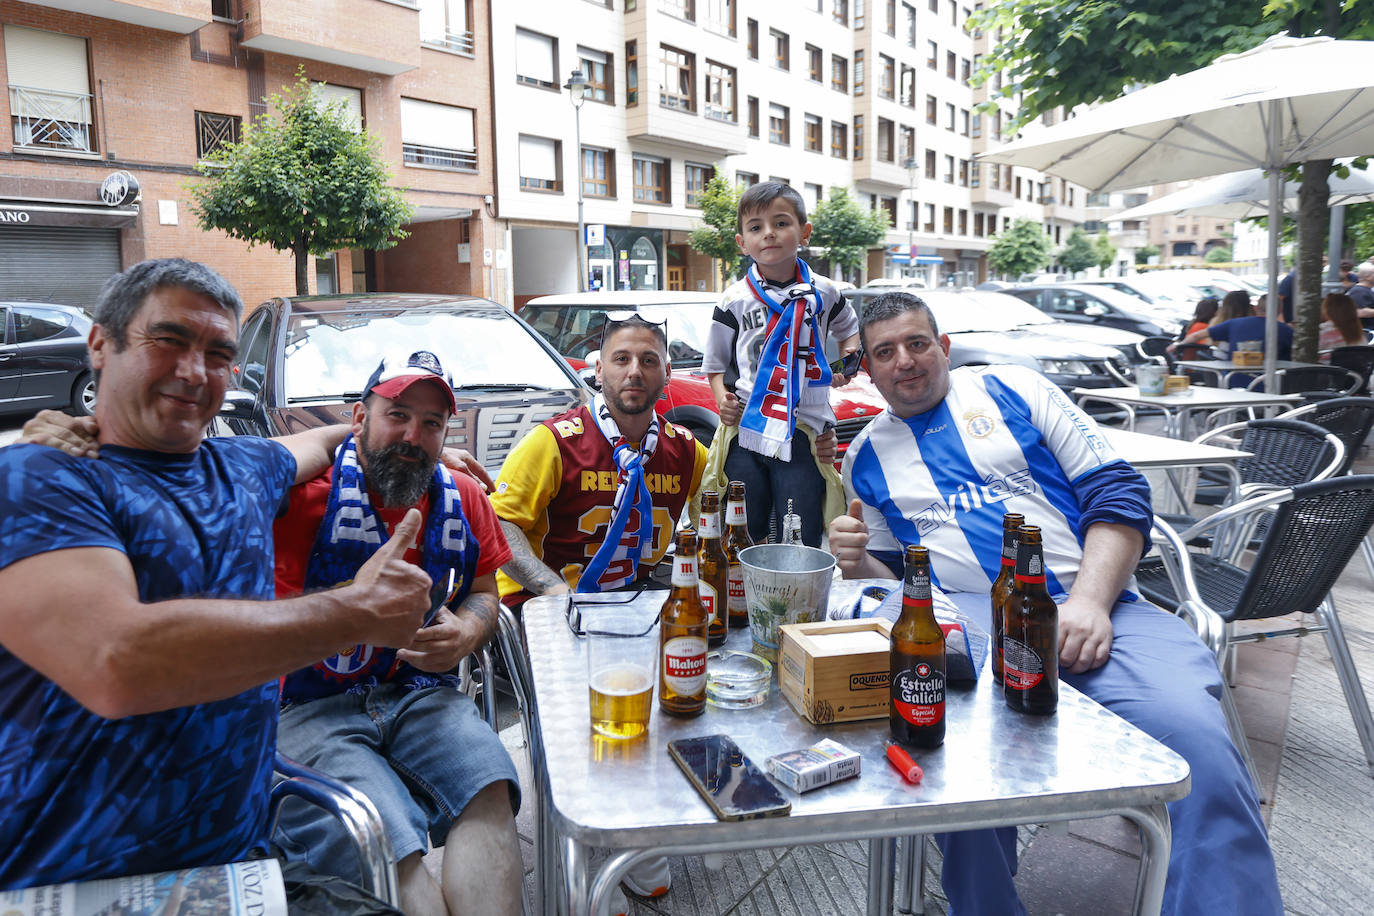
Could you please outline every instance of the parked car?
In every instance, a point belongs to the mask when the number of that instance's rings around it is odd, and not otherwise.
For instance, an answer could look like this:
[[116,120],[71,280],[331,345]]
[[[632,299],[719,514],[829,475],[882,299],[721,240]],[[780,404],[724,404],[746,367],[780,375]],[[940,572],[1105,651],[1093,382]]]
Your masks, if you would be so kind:
[[384,354],[406,355],[420,349],[433,351],[453,376],[459,411],[451,420],[446,444],[468,450],[494,475],[515,443],[534,425],[590,400],[591,392],[546,341],[500,304],[472,296],[378,295],[274,298],[254,308],[243,323],[239,353],[231,367],[236,385],[227,392],[224,408],[212,427],[213,434],[274,436],[328,424],[351,421],[351,406],[360,396],[363,385]]
[[88,416],[94,411],[95,385],[86,343],[92,324],[86,312],[76,307],[47,303],[19,302],[0,302],[0,413],[30,412],[45,408],[65,409],[78,416]]
[[[709,444],[719,423],[714,397],[701,367],[707,334],[718,297],[708,293],[656,291],[613,291],[539,297],[529,301],[519,314],[574,366],[583,368],[595,359],[607,311],[637,311],[650,321],[665,321],[673,375],[656,410],[667,419],[685,425],[701,440]],[[841,452],[858,432],[885,404],[863,375],[843,388],[830,389],[830,401],[835,413]],[[836,358],[831,344],[830,359]]]
[[1134,306],[1148,315],[1159,315],[1178,321],[1189,321],[1199,300],[1214,293],[1206,289],[1195,287],[1169,273],[1156,273],[1078,281],[1078,285],[1106,287],[1133,297],[1140,301]]
[[1003,292],[1029,303],[1055,319],[1074,324],[1091,324],[1128,330],[1147,336],[1175,336],[1179,325],[1172,319],[1166,319],[1161,314],[1146,315],[1139,300],[1120,292],[1101,286],[1086,284],[1049,284],[1014,287]]

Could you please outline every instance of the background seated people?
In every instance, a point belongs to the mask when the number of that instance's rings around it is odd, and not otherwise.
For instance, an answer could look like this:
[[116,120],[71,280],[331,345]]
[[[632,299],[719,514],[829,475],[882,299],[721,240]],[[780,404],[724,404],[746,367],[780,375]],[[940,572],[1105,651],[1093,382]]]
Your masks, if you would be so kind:
[[1354,301],[1349,295],[1341,293],[1331,293],[1324,297],[1321,306],[1322,321],[1318,331],[1318,340],[1319,360],[1324,363],[1330,363],[1330,350],[1340,346],[1363,345],[1366,341],[1365,333],[1357,315],[1357,308]]
[[[1217,319],[1220,303],[1215,297],[1204,297],[1197,303],[1193,318],[1177,337],[1180,342],[1189,335],[1199,331],[1206,331]],[[1189,360],[1198,359],[1200,347],[1196,346],[1182,347],[1179,352],[1179,359]],[[1205,334],[1196,340],[1196,344],[1211,346],[1212,339]]]

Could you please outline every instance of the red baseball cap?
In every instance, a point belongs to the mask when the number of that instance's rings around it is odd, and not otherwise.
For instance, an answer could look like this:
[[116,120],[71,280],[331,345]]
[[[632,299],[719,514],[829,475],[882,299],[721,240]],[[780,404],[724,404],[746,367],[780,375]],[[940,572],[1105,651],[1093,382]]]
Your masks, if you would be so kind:
[[446,395],[451,411],[457,413],[456,401],[451,377],[442,366],[437,356],[429,351],[416,351],[404,360],[384,358],[367,382],[362,395],[363,399],[374,393],[389,399],[395,399],[415,383],[428,381],[441,386]]

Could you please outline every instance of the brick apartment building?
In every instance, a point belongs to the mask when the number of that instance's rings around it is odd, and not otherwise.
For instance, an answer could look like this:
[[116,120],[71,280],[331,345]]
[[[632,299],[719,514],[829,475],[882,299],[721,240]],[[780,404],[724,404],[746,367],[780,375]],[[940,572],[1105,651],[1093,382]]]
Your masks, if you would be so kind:
[[8,90],[0,96],[6,127],[0,127],[0,298],[44,299],[88,306],[109,274],[147,257],[184,256],[209,263],[235,284],[248,304],[295,290],[291,256],[200,230],[189,208],[188,184],[197,180],[196,161],[264,110],[263,98],[293,83],[300,67],[326,100],[341,99],[353,117],[381,138],[385,162],[417,211],[405,242],[382,252],[343,251],[313,261],[311,291],[467,292],[501,298],[505,272],[483,264],[482,250],[505,247],[492,204],[494,164],[486,0],[0,0],[0,72]]

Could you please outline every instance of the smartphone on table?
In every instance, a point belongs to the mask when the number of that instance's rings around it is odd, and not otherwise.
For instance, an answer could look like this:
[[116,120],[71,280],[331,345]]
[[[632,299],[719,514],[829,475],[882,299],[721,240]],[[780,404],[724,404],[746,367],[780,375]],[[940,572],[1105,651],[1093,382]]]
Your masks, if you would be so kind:
[[728,735],[718,734],[672,740],[667,743],[670,754],[721,820],[734,821],[788,814],[790,810],[790,803],[776,784],[744,754]]

